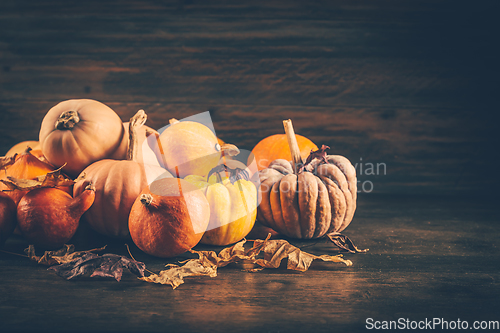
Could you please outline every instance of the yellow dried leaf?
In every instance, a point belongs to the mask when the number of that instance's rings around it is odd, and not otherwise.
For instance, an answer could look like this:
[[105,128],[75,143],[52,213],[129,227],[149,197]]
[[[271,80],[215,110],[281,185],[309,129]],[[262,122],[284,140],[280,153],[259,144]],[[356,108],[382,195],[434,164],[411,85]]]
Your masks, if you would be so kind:
[[[222,249],[217,255],[214,251],[199,251],[191,250],[190,252],[198,254],[199,259],[191,259],[181,262],[182,266],[171,264],[167,265],[168,269],[162,271],[158,274],[152,274],[147,277],[139,278],[144,281],[163,284],[170,284],[174,289],[184,282],[184,277],[195,276],[208,276],[213,277],[217,276],[217,269],[225,266],[231,263],[242,263],[245,265],[257,265],[261,267],[250,267],[245,270],[249,272],[255,272],[267,268],[278,268],[283,259],[287,259],[287,269],[299,271],[306,271],[314,260],[319,259],[325,261],[342,263],[348,266],[352,265],[352,261],[343,259],[341,255],[337,255],[333,256],[327,255],[316,256],[303,251],[284,240],[270,240],[271,233],[265,240],[255,240],[253,246],[248,249],[243,248],[247,240],[243,240],[230,247]],[[261,253],[264,255],[259,258],[257,256]]]
[[141,280],[148,282],[163,284],[167,284],[171,285],[173,289],[184,283],[184,277],[193,276],[206,276],[213,277],[217,276],[217,270],[216,266],[206,265],[198,259],[193,259],[187,261],[183,266],[179,266],[172,264],[165,266],[169,269],[161,271],[159,274],[152,274],[146,277],[138,278]]

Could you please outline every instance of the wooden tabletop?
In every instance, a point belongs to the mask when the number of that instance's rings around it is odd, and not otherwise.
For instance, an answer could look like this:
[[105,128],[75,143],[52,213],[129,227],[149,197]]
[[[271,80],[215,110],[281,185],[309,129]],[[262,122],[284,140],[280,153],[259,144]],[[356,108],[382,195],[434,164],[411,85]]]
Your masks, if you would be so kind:
[[[171,118],[179,119],[209,110],[218,137],[249,151],[264,137],[283,132],[282,119],[293,119],[295,132],[332,148],[329,153],[347,156],[356,167],[361,187],[355,218],[345,232],[360,248],[370,248],[365,254],[344,254],[354,266],[315,261],[308,271],[299,273],[280,268],[247,274],[238,264],[220,268],[217,277],[193,277],[177,288],[146,283],[125,271],[122,281],[85,277],[69,282],[26,258],[0,251],[0,331],[161,331],[214,332],[363,331],[387,321],[400,321],[408,325],[435,320],[474,325],[500,320],[499,219],[498,208],[498,138],[496,121],[498,81],[495,48],[498,6],[495,1],[468,2],[443,0],[402,2],[393,0],[263,1],[46,1],[17,0],[0,2],[0,156],[18,141],[36,140],[44,114],[58,102],[73,98],[92,98],[111,106],[125,122],[140,108],[148,113],[147,125],[159,130]],[[128,255],[124,241],[109,239],[82,228],[73,242],[80,251],[107,244],[108,253]],[[134,257],[159,272],[166,264],[191,257],[186,254],[168,261],[148,256],[128,242]],[[334,246],[324,240],[290,242],[314,254],[338,254]],[[28,244],[20,235],[9,238],[3,250],[21,255]]]

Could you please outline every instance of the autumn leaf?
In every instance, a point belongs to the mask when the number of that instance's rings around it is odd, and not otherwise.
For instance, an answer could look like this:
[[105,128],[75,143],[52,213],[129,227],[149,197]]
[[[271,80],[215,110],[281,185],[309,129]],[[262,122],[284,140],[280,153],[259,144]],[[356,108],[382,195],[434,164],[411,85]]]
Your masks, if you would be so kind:
[[61,249],[52,251],[45,251],[44,255],[40,257],[35,255],[35,249],[34,245],[31,245],[27,248],[24,251],[31,260],[35,261],[39,264],[50,266],[57,264],[61,264],[69,262],[88,253],[97,252],[103,251],[106,247],[98,248],[85,251],[81,251],[75,252],[74,245],[70,244],[71,245],[65,244]]
[[347,236],[341,234],[336,232],[334,232],[326,235],[327,238],[338,247],[342,250],[347,252],[354,253],[364,253],[370,250],[368,249],[360,249],[354,245],[353,241]]
[[0,169],[6,168],[6,167],[11,165],[14,164],[17,154],[12,155],[14,156],[4,156],[0,157]]
[[90,277],[98,276],[105,277],[113,277],[117,282],[121,280],[123,269],[126,268],[132,273],[139,277],[143,277],[145,268],[144,263],[133,260],[126,257],[114,254],[107,254],[99,255],[92,253],[85,253],[84,255],[73,260],[62,264],[49,267],[48,269],[53,270],[60,276],[68,280],[72,279],[76,277],[91,273]]
[[191,276],[202,276],[217,277],[217,267],[215,266],[207,265],[203,262],[194,258],[193,260],[189,260],[182,266],[171,264],[167,265],[167,270],[164,270],[157,274],[152,274],[147,277],[138,278],[144,281],[162,284],[167,284],[171,285],[173,289],[184,283],[184,278]]
[[[287,259],[287,269],[304,272],[308,269],[313,261],[317,259],[332,262],[342,263],[348,266],[352,265],[352,261],[343,259],[341,255],[330,256],[326,255],[316,256],[305,252],[290,244],[285,240],[270,240],[271,233],[265,240],[255,240],[253,246],[248,249],[243,248],[247,240],[243,240],[230,247],[223,249],[217,254],[213,251],[199,251],[191,250],[192,253],[198,254],[199,259],[191,259],[184,261],[184,265],[180,266],[172,264],[167,265],[168,270],[164,270],[157,274],[151,274],[150,276],[141,278],[144,281],[163,284],[170,284],[174,289],[184,282],[184,277],[195,276],[208,276],[213,277],[217,276],[217,269],[226,266],[231,263],[236,263],[253,264],[260,267],[247,269],[250,273],[267,268],[278,268],[283,260]],[[258,257],[261,253],[262,257]]]
[[9,176],[5,179],[0,180],[2,182],[8,187],[8,190],[32,190],[38,188],[57,187],[61,187],[70,186],[81,180],[85,178],[85,174],[80,175],[77,179],[73,180],[64,175],[61,170],[64,166],[56,170],[50,172],[44,175],[40,176],[35,179],[22,179]]

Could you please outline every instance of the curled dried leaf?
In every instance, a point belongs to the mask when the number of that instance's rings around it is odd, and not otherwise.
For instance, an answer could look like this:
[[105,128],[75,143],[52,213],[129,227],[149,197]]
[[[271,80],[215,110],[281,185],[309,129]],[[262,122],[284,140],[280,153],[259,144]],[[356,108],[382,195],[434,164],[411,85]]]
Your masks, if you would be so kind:
[[[230,247],[223,249],[217,254],[213,251],[199,251],[191,250],[192,253],[198,254],[199,259],[191,259],[184,261],[184,265],[180,266],[171,264],[167,265],[168,269],[140,279],[144,281],[171,285],[174,289],[184,282],[184,277],[195,276],[208,276],[213,277],[217,276],[217,268],[224,267],[231,263],[242,263],[245,265],[256,265],[260,267],[249,267],[246,271],[253,272],[268,268],[278,268],[283,260],[287,258],[287,269],[299,271],[306,271],[314,260],[319,259],[325,261],[342,263],[348,266],[352,265],[352,261],[343,259],[341,255],[337,255],[333,256],[327,255],[316,256],[303,251],[284,240],[270,240],[271,234],[264,240],[255,240],[252,247],[248,249],[243,248],[247,240],[243,240]],[[257,257],[262,253],[262,257]]]
[[60,276],[68,280],[72,279],[76,277],[91,273],[90,277],[98,276],[114,278],[116,281],[120,281],[123,273],[123,269],[127,268],[130,272],[139,277],[144,277],[145,264],[116,254],[107,254],[99,255],[92,253],[85,253],[84,255],[73,260],[59,265],[55,265],[48,268],[49,270],[53,270]]
[[39,264],[50,266],[69,262],[77,258],[89,253],[100,252],[104,250],[106,246],[99,248],[89,250],[85,251],[75,251],[74,245],[70,244],[71,245],[65,244],[61,249],[52,251],[47,251],[41,256],[36,256],[35,251],[34,245],[29,245],[24,251],[31,260],[35,261]]
[[77,179],[73,180],[64,175],[61,171],[62,167],[44,175],[40,176],[35,179],[20,179],[8,176],[7,175],[7,179],[0,180],[2,182],[11,190],[32,190],[38,188],[57,187],[61,187],[70,186],[81,180],[85,178],[84,174],[80,175]]
[[141,277],[140,279],[144,281],[162,284],[167,284],[171,285],[173,289],[184,283],[184,278],[191,276],[206,276],[213,277],[217,276],[217,267],[215,266],[209,265],[197,259],[192,259],[194,260],[189,260],[182,266],[172,264],[166,265],[167,269],[162,271],[157,274],[152,274],[147,277]]
[[14,156],[6,156],[0,157],[0,169],[6,168],[6,167],[11,165],[14,164],[17,154],[12,155]]
[[326,235],[326,237],[333,243],[343,251],[344,251],[352,253],[364,253],[370,250],[368,249],[359,249],[348,236],[335,232],[333,232]]

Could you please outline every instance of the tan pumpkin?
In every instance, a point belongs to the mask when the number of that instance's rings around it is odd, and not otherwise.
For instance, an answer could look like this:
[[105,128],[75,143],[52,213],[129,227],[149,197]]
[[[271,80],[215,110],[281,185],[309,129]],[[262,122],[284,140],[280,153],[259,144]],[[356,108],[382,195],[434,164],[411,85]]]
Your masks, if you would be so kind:
[[261,202],[258,208],[258,219],[263,225],[267,226],[288,237],[305,239],[318,238],[332,232],[339,232],[345,229],[352,220],[356,207],[356,187],[357,183],[355,169],[346,158],[339,156],[321,156],[321,158],[303,162],[295,138],[291,121],[289,120],[284,122],[292,156],[292,162],[281,159],[273,161],[268,168],[260,171],[260,177],[261,183],[259,191]]
[[105,235],[122,238],[127,238],[129,234],[128,221],[131,208],[138,195],[150,182],[158,177],[172,177],[170,173],[161,167],[146,168],[143,163],[138,162],[137,155],[137,147],[139,140],[137,136],[137,129],[143,125],[147,117],[142,109],[130,120],[130,131],[131,135],[129,150],[129,158],[125,160],[116,160],[106,159],[95,162],[83,170],[81,175],[86,179],[74,185],[74,196],[79,195],[91,183],[95,187],[96,197],[93,205],[82,217],[94,230]]
[[88,99],[73,99],[64,101],[51,108],[45,116],[42,122],[39,135],[39,140],[42,152],[49,162],[58,168],[65,165],[63,171],[72,176],[77,176],[85,167],[98,160],[109,158],[118,158],[125,156],[127,147],[122,144],[125,133],[121,119],[111,108],[100,102]]

